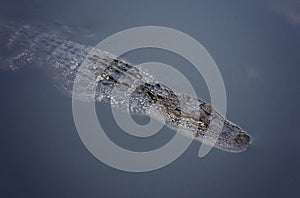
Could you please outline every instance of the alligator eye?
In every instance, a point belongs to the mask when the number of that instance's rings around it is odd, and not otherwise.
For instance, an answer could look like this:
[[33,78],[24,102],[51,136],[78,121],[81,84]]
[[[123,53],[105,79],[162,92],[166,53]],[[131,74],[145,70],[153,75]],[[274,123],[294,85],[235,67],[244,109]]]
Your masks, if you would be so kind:
[[202,103],[198,106],[205,111],[208,115],[211,115],[212,113],[212,106],[210,104],[204,103]]

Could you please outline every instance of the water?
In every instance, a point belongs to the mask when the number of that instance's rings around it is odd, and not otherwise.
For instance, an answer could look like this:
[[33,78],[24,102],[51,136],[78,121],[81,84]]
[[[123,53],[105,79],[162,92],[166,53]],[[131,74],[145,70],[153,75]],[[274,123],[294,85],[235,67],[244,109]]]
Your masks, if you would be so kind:
[[[281,2],[277,1],[226,2],[206,1],[200,2],[194,1],[184,2],[134,1],[130,2],[78,1],[1,1],[0,7],[1,19],[16,21],[25,24],[50,24],[62,30],[61,24],[71,27],[70,38],[79,42],[93,45],[112,34],[130,27],[146,25],[158,25],[174,28],[189,34],[205,46],[215,60],[222,74],[226,86],[228,107],[227,118],[237,123],[253,136],[253,143],[247,151],[239,154],[233,154],[214,149],[203,159],[197,157],[200,143],[194,142],[182,156],[173,163],[161,169],[144,173],[131,173],[115,170],[98,161],[85,148],[77,134],[72,115],[71,99],[60,93],[46,75],[34,68],[28,66],[17,72],[0,72],[0,82],[1,138],[0,197],[155,197],[296,197],[300,195],[298,188],[299,181],[300,149],[297,121],[300,103],[299,78],[299,21],[287,13],[300,13],[296,1]],[[146,49],[125,54],[125,58],[135,63],[147,61],[159,61],[170,64],[184,73],[197,89],[198,94],[205,100],[209,100],[209,94],[204,82],[188,62],[172,53],[151,49]],[[172,137],[172,130],[165,129],[148,141],[142,141],[126,136],[120,131],[111,118],[102,116],[110,113],[109,108],[99,103],[96,110],[105,128],[115,132],[110,137],[121,146],[134,149],[149,150],[159,147]]]

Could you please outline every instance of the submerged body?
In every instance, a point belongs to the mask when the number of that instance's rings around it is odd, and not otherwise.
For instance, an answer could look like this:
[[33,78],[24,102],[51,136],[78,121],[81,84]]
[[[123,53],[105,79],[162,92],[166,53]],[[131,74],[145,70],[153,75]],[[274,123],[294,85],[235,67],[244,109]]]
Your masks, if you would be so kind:
[[[0,28],[1,36],[1,49],[4,53],[1,62],[1,68],[4,69],[16,70],[24,66],[33,64],[47,69],[53,78],[56,86],[65,93],[80,100],[87,101],[96,101],[108,103],[114,108],[118,108],[138,114],[147,114],[165,122],[166,126],[171,128],[182,127],[185,131],[193,136],[196,140],[203,141],[204,138],[210,142],[214,143],[214,146],[225,151],[234,152],[240,152],[246,150],[251,141],[249,135],[236,125],[226,120],[207,103],[198,98],[194,98],[184,94],[176,93],[167,87],[159,83],[159,79],[153,79],[139,68],[115,57],[111,54],[89,46],[66,40],[55,33],[47,30],[41,30],[41,28],[26,26],[19,26],[13,24],[9,25],[5,25]],[[93,74],[92,78],[86,76],[84,72],[78,72],[81,64],[85,59],[88,65],[85,69]],[[74,93],[72,92],[75,81],[80,81],[79,92]],[[149,113],[149,109],[154,106],[160,112],[159,115]],[[123,101],[128,97],[130,102]],[[96,95],[92,90],[96,89]]]

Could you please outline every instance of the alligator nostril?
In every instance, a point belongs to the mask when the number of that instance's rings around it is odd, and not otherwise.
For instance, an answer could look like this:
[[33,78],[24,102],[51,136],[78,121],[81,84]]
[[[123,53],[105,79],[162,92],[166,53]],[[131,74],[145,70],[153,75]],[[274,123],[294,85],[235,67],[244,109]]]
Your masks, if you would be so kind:
[[238,144],[247,145],[251,143],[251,139],[249,135],[248,135],[244,132],[242,132],[238,134],[236,138],[236,141]]

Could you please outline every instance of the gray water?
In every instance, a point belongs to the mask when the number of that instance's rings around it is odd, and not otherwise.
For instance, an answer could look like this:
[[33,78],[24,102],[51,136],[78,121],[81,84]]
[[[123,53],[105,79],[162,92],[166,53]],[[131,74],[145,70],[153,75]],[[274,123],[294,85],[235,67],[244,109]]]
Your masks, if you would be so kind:
[[[227,99],[227,118],[238,124],[252,136],[253,142],[247,151],[237,154],[229,153],[214,149],[204,158],[197,158],[200,142],[194,142],[182,156],[168,166],[158,170],[142,173],[132,173],[116,170],[102,163],[92,156],[82,143],[77,133],[72,116],[71,99],[60,93],[45,74],[34,68],[27,66],[17,72],[0,72],[0,115],[1,125],[0,152],[1,156],[0,171],[0,197],[231,197],[299,197],[300,137],[297,122],[300,103],[299,75],[300,71],[300,8],[299,1],[174,1],[125,1],[69,0],[33,1],[1,0],[0,13],[1,19],[27,24],[38,24],[51,25],[60,31],[62,24],[70,28],[70,38],[78,42],[94,45],[112,34],[131,27],[150,25],[164,26],[180,30],[198,40],[210,53],[219,67],[226,87]],[[209,101],[209,94],[203,79],[187,61],[169,52],[151,49],[143,49],[126,54],[125,58],[135,63],[154,61],[168,63],[183,72],[191,81],[201,98]],[[109,136],[121,146],[134,149],[149,150],[161,146],[172,137],[172,130],[165,129],[148,141],[143,141],[126,135],[117,127],[110,114],[110,109],[102,104],[97,104],[97,111],[104,128],[115,132]]]

